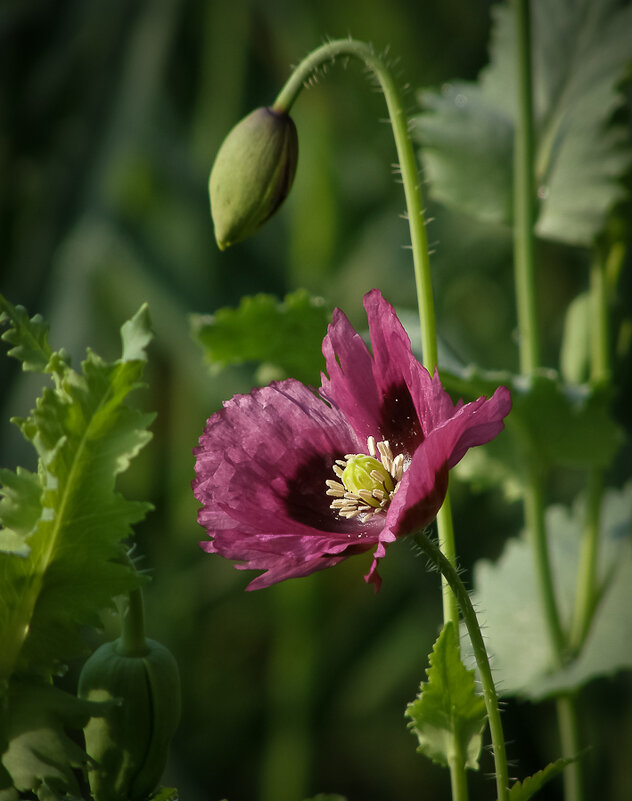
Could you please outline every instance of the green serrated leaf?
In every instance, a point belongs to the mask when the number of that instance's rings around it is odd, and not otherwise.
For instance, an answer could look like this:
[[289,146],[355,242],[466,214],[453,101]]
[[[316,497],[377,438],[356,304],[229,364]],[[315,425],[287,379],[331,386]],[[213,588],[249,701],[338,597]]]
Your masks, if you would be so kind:
[[[624,102],[618,88],[629,65],[632,34],[632,8],[614,0],[533,0],[532,11],[534,110],[537,145],[535,165],[539,207],[536,230],[540,236],[576,245],[589,245],[603,228],[609,210],[624,193],[620,180],[632,160],[629,137],[624,125],[610,124],[614,110]],[[433,197],[484,221],[512,223],[512,146],[516,114],[516,41],[514,12],[510,3],[495,6],[490,62],[475,84],[463,82],[446,86],[442,92],[423,92],[420,98],[424,111],[415,121],[415,130],[422,145],[425,169]]]
[[[19,470],[14,474],[3,472],[4,498],[0,506],[0,521],[15,552],[0,554],[0,641],[0,680],[24,668],[45,674],[55,669],[59,663],[84,651],[81,626],[95,622],[97,611],[111,603],[111,598],[138,585],[142,578],[126,564],[124,539],[130,535],[132,525],[144,517],[150,505],[127,500],[115,491],[116,476],[127,468],[130,461],[152,437],[146,428],[153,418],[125,405],[126,396],[139,385],[144,365],[143,359],[122,359],[109,364],[90,351],[78,374],[67,366],[56,376],[54,386],[45,388],[29,418],[16,421],[38,454],[38,475]],[[142,329],[142,313],[130,327]]]
[[298,290],[279,302],[272,296],[263,294],[243,298],[237,309],[226,308],[218,310],[213,316],[192,316],[193,335],[202,347],[207,361],[216,369],[252,361],[266,364],[269,369],[276,369],[276,378],[292,377],[309,384],[318,384],[320,371],[324,365],[321,349],[330,314],[322,299],[311,297],[305,290]]
[[135,315],[121,327],[121,336],[123,348],[122,353],[122,361],[126,362],[133,361],[146,361],[146,355],[145,350],[153,338],[153,332],[151,326],[151,320],[149,312],[148,304],[143,304]]
[[0,323],[9,322],[10,327],[2,334],[2,340],[14,346],[8,351],[9,355],[21,361],[25,371],[44,372],[52,354],[48,339],[49,326],[40,315],[36,315],[30,320],[25,309],[21,306],[14,306],[0,294]]
[[[632,628],[632,606],[629,601],[632,582],[632,482],[620,491],[610,490],[605,494],[602,510],[602,533],[599,556],[600,599],[586,640],[579,656],[562,670],[556,669],[556,661],[551,652],[541,605],[531,546],[523,539],[510,540],[498,562],[481,561],[475,565],[473,603],[484,615],[486,640],[494,669],[502,679],[500,686],[504,695],[518,694],[537,700],[550,695],[574,690],[596,677],[609,675],[632,666],[632,639],[627,635]],[[579,501],[571,511],[561,506],[549,507],[545,515],[556,594],[564,627],[568,628],[573,613],[580,545],[585,513],[583,503]],[[464,641],[464,658],[469,665],[474,663],[468,646]]]
[[536,773],[522,781],[516,781],[510,789],[509,796],[509,801],[528,801],[547,783],[562,772],[571,763],[576,760],[572,758],[560,758]]
[[179,795],[177,788],[162,787],[150,796],[150,801],[178,801]]
[[[527,451],[544,468],[559,466],[604,468],[609,466],[622,441],[622,432],[610,414],[610,396],[607,388],[565,384],[556,371],[543,369],[528,377],[501,372],[488,372],[471,367],[459,372],[441,371],[442,382],[449,391],[466,398],[492,394],[496,387],[503,385],[510,389],[513,403],[512,411],[506,422],[508,436],[503,435],[496,447],[490,449],[501,461],[509,482],[520,483],[520,475],[516,471],[523,462]],[[465,459],[480,461],[480,457],[468,454]]]
[[4,771],[10,776],[12,787],[21,792],[34,792],[41,801],[56,801],[80,794],[73,771],[88,764],[89,756],[67,735],[66,730],[80,730],[87,722],[90,717],[102,714],[103,705],[81,700],[48,684],[12,681],[0,717],[0,728],[6,741],[1,760]]
[[42,489],[38,476],[22,468],[18,467],[15,473],[5,469],[0,470],[0,480],[3,484],[0,488],[0,520],[4,524],[0,531],[0,551],[24,557],[29,555],[30,550],[27,540],[34,530],[41,513],[41,499]]
[[511,118],[486,97],[480,87],[473,83],[455,82],[444,86],[441,92],[423,91],[419,97],[425,113],[414,119],[413,133],[423,146],[422,154],[425,177],[429,184],[431,196],[441,203],[458,209],[484,222],[507,225],[512,218],[512,190],[513,126]]
[[406,714],[411,720],[409,726],[417,735],[419,742],[418,751],[440,765],[447,766],[456,762],[474,770],[478,768],[478,762],[486,720],[485,701],[475,692],[474,671],[466,669],[461,660],[458,636],[451,622],[447,622],[435,644],[430,659],[430,667],[427,671],[428,682],[421,684],[418,698],[406,707]]

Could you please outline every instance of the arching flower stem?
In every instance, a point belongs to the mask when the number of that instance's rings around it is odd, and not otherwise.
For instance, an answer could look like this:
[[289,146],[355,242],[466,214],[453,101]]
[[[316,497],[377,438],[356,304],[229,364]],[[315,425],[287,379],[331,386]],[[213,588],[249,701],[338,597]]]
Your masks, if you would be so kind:
[[408,130],[408,121],[404,112],[401,95],[386,64],[368,44],[351,39],[340,39],[331,41],[314,50],[293,70],[292,74],[278,95],[272,107],[276,111],[288,113],[305,84],[322,65],[333,61],[338,57],[354,57],[362,61],[375,76],[384,94],[392,126],[405,196],[410,233],[420,317],[423,358],[423,364],[432,376],[437,363],[437,349],[434,306],[431,287],[429,255],[416,158]]
[[[313,51],[299,63],[277,97],[272,108],[280,112],[289,112],[305,84],[323,65],[340,57],[354,57],[362,61],[376,78],[384,94],[393,131],[406,203],[420,322],[423,364],[432,376],[437,365],[438,353],[428,245],[417,164],[400,92],[384,60],[378,56],[370,45],[349,38],[330,41]],[[478,623],[467,594],[455,570],[455,545],[449,491],[437,516],[437,523],[440,549],[428,542],[434,550],[432,559],[440,568],[442,574],[444,619],[458,625],[460,604],[478,660],[488,712],[495,759],[498,788],[498,801],[505,801],[508,797],[505,747],[495,689]],[[457,783],[462,787],[466,784],[461,780]]]
[[[434,303],[432,289],[428,245],[417,164],[400,92],[384,60],[378,56],[370,45],[351,39],[342,39],[329,42],[313,51],[295,68],[273,104],[273,109],[280,112],[289,112],[305,84],[323,64],[334,61],[338,57],[354,57],[362,61],[376,78],[384,94],[392,126],[405,196],[411,243],[421,333],[422,363],[432,376],[437,365],[437,346]],[[437,518],[440,545],[447,558],[455,565],[455,546],[449,492]],[[443,581],[443,601],[444,619],[458,623],[458,609],[456,600],[448,585]]]

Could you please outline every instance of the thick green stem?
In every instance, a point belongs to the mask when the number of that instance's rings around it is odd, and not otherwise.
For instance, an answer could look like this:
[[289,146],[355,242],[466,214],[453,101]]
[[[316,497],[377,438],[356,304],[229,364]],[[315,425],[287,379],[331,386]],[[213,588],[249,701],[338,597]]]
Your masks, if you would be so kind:
[[601,506],[603,491],[603,475],[601,469],[590,469],[588,480],[588,492],[586,506],[586,516],[579,557],[574,614],[569,643],[572,652],[576,654],[580,651],[589,631],[598,598],[598,588],[597,583]]
[[[530,0],[514,0],[517,40],[517,68],[518,118],[516,128],[514,161],[514,256],[516,279],[516,292],[521,374],[530,375],[540,367],[540,351],[535,283],[535,241],[534,230],[536,210],[536,196],[534,170],[535,143],[533,117]],[[554,588],[554,580],[550,562],[545,521],[545,504],[543,486],[543,476],[536,459],[531,458],[524,501],[526,525],[532,544],[542,606],[552,652],[558,667],[562,666],[567,657],[567,642],[561,623]],[[561,699],[558,704],[558,722],[563,756],[574,756],[577,750],[570,750],[578,741],[576,714],[570,714],[570,699]],[[582,795],[580,769],[573,769],[571,778],[568,771],[565,775],[566,801],[580,801]]]
[[590,274],[590,313],[591,327],[590,331],[591,351],[590,373],[591,383],[597,385],[609,381],[611,377],[609,327],[608,278],[608,273],[617,271],[617,262],[623,258],[623,247],[614,246],[605,260],[601,255],[595,257],[591,265]]
[[[579,738],[579,727],[577,715],[576,695],[563,695],[556,699],[558,723],[563,754],[577,757],[581,750]],[[581,760],[577,759],[564,769],[564,801],[584,801],[584,796]]]
[[460,738],[455,737],[453,745],[454,747],[454,756],[449,761],[452,801],[467,801],[468,797],[468,791],[466,771],[465,766],[466,756],[461,747]]
[[143,656],[147,653],[147,648],[144,625],[144,606],[142,590],[137,588],[129,593],[127,603],[121,614],[122,621],[121,626],[120,644],[118,649],[121,655],[132,657]]
[[521,374],[530,374],[540,365],[540,350],[536,299],[534,226],[536,209],[535,200],[534,155],[535,149],[533,127],[530,7],[529,0],[515,0],[516,19],[518,34],[517,62],[518,70],[518,123],[516,127],[514,151],[514,258],[516,285],[517,318]]
[[526,529],[532,547],[542,609],[553,656],[558,668],[562,666],[566,647],[565,638],[560,619],[554,585],[554,580],[551,566],[545,520],[545,504],[542,477],[537,465],[532,463],[524,491],[524,505]]
[[[594,468],[589,471],[585,526],[580,552],[576,590],[575,612],[571,631],[570,644],[575,653],[579,652],[588,633],[597,601],[598,593],[597,580],[601,506],[603,491],[603,473],[601,469]],[[598,255],[591,264],[590,281],[590,331],[591,351],[590,376],[592,385],[596,387],[611,382],[610,348],[608,326],[609,307],[608,300],[608,275],[618,273],[624,251],[618,243],[610,251],[606,260]]]
[[[437,529],[439,544],[442,552],[454,567],[456,563],[456,554],[450,494],[448,490],[443,504],[437,515]],[[457,624],[459,617],[459,613],[457,600],[447,580],[442,575],[442,597],[444,622],[451,621]]]
[[495,765],[497,796],[498,801],[508,801],[509,796],[508,785],[508,772],[505,745],[497,695],[485,646],[476,615],[468,593],[456,570],[437,546],[424,533],[416,534],[415,541],[448,582],[457,599],[471,642],[479,673],[488,717]]

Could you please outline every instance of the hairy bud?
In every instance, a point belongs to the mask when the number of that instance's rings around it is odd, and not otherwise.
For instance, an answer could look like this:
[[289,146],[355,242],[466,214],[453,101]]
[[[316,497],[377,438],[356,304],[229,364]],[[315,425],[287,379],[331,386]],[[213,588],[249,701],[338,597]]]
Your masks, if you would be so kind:
[[209,180],[209,193],[216,240],[221,250],[250,236],[274,214],[289,193],[295,174],[298,156],[298,140],[295,124],[288,114],[265,106],[255,110],[236,125],[226,137],[216,157]]

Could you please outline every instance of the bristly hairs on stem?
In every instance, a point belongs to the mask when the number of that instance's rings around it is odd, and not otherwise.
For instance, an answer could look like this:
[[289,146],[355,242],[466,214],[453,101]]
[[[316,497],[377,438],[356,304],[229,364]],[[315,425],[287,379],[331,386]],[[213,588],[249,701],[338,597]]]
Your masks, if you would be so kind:
[[[373,46],[351,39],[339,39],[317,48],[304,58],[278,94],[272,108],[276,111],[288,113],[301,90],[306,78],[325,61],[331,62],[334,55],[353,56],[369,68],[383,91],[391,123],[408,211],[410,237],[418,302],[423,364],[432,375],[437,367],[437,345],[434,303],[431,282],[428,241],[425,228],[421,193],[422,181],[419,174],[419,163],[412,144],[409,119],[406,115],[399,88],[385,61],[376,56]],[[426,538],[426,551],[442,572],[442,591],[444,619],[453,621],[458,627],[459,610],[456,597],[460,598],[461,611],[467,626],[484,687],[484,693],[494,750],[498,801],[508,801],[508,785],[505,749],[496,693],[485,647],[468,593],[454,566],[456,561],[453,528],[448,491],[437,518],[440,547]]]

